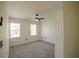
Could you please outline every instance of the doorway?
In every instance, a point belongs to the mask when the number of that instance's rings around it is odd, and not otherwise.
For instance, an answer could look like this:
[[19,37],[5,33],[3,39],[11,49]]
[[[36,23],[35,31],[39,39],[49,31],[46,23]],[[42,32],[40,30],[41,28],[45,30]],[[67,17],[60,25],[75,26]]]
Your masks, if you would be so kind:
[[10,52],[9,57],[14,58],[14,57],[21,58],[29,58],[27,57],[32,58],[42,58],[43,56],[43,58],[47,57],[52,58],[50,57],[54,57],[54,48],[55,48],[54,44],[41,40],[44,38],[42,37],[41,36],[41,22],[40,21],[28,20],[24,19],[14,18],[11,17],[9,18],[10,22],[9,20],[10,25],[9,23],[10,27],[10,30],[9,28],[10,32],[10,41],[9,39],[10,45],[9,43],[10,47]]

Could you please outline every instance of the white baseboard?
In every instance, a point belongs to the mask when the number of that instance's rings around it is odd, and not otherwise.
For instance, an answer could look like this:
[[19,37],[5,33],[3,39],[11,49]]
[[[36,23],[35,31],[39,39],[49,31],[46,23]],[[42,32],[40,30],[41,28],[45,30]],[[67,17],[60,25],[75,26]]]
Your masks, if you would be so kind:
[[45,40],[40,40],[51,44],[54,44],[55,46],[55,43],[49,42]]

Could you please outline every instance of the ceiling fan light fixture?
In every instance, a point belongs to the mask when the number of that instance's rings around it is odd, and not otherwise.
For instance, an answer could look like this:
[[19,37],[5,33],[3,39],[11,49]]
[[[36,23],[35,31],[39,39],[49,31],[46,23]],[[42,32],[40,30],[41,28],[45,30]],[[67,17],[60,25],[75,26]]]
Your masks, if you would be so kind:
[[38,16],[38,13],[35,15]]
[[37,12],[35,15],[35,21],[40,21],[44,19],[44,18],[39,17],[39,14]]
[[35,21],[39,21],[37,18]]

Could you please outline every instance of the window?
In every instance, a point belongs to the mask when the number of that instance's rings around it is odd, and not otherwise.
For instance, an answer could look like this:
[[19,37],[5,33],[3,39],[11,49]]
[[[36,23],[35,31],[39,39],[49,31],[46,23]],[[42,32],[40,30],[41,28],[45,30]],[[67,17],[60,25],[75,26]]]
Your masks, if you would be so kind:
[[36,24],[31,24],[31,36],[36,35],[37,35],[37,28]]
[[15,38],[20,37],[20,24],[18,23],[10,23],[10,38]]

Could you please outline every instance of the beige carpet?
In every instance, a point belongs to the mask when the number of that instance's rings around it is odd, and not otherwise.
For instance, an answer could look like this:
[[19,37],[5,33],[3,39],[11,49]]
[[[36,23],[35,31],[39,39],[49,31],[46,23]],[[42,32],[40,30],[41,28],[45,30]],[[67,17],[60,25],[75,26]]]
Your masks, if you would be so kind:
[[50,43],[42,41],[38,41],[36,42],[32,42],[32,43],[19,46],[11,47],[10,49],[10,53],[9,57],[12,58],[53,58],[54,56],[54,45]]

